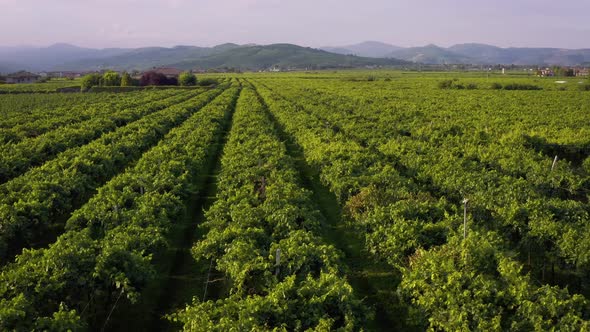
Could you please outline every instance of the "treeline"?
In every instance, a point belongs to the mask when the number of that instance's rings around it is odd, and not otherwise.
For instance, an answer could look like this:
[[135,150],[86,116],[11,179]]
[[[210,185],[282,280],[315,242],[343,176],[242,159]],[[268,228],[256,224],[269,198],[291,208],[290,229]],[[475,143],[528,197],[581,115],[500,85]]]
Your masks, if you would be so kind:
[[161,73],[154,71],[148,71],[143,73],[140,78],[134,78],[129,73],[125,72],[121,74],[113,71],[109,71],[101,75],[97,73],[89,74],[83,77],[81,83],[81,91],[87,91],[94,87],[120,87],[143,86],[197,86],[195,85],[205,86],[212,85],[218,82],[212,79],[207,79],[197,80],[197,77],[193,73],[187,72],[182,73],[177,77],[169,77]]
[[[513,83],[503,84],[495,82],[490,85],[490,89],[495,90],[542,90],[542,88],[538,86],[530,84],[517,83]],[[474,83],[465,83],[459,82],[456,78],[451,80],[446,80],[438,82],[438,87],[441,89],[449,89],[464,90],[462,89],[472,90],[479,89],[478,85]]]

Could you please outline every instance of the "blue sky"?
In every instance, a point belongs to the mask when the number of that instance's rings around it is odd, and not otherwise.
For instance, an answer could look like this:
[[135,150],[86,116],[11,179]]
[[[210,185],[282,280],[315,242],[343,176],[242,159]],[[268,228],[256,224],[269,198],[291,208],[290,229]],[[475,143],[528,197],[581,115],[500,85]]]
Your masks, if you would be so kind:
[[345,45],[367,40],[376,40],[402,46],[420,46],[431,43],[443,46],[468,42],[488,43],[504,47],[543,47],[590,48],[590,0],[414,0],[410,1],[380,0],[351,1],[347,0],[302,0],[292,1],[270,0],[0,0],[0,45],[49,45],[60,41],[88,47],[122,47],[192,45],[210,46],[225,42],[265,44],[283,42],[315,47]]

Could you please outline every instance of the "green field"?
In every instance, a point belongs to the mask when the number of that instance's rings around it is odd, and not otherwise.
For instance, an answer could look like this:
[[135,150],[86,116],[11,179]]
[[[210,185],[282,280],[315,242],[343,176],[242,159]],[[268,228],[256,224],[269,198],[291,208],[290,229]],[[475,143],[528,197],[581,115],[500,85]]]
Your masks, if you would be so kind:
[[30,93],[51,93],[55,92],[59,89],[66,88],[72,88],[80,86],[80,80],[78,79],[73,80],[67,79],[52,79],[44,83],[26,84],[0,84],[0,94]]
[[148,90],[124,92],[44,93],[56,88],[41,84],[0,87],[20,92],[0,95],[0,330],[227,331],[332,331],[505,331],[590,330],[590,90],[587,78],[541,78],[517,71],[508,73],[353,70],[279,73],[207,74],[197,76],[218,79],[219,85],[208,88]]

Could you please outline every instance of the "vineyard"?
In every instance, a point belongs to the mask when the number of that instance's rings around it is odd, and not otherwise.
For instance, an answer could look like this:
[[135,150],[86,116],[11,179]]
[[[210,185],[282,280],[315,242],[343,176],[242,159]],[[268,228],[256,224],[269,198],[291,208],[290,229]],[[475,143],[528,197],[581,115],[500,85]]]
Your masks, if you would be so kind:
[[124,92],[48,93],[38,86],[0,96],[0,331],[258,331],[271,330],[284,331],[505,331],[590,331],[590,92],[577,88],[589,84],[574,80],[558,87],[552,81],[520,75],[488,77],[462,73],[409,73],[390,71],[208,74],[219,82],[216,86],[185,89],[150,89]]

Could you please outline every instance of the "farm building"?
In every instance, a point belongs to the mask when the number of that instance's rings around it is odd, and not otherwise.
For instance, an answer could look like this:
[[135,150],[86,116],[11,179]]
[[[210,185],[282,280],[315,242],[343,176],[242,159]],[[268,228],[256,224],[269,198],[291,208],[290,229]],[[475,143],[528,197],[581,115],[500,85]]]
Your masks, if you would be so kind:
[[555,74],[553,70],[549,68],[544,68],[546,69],[542,69],[538,70],[537,75],[537,76],[542,77],[550,77],[555,76]]
[[582,68],[580,69],[576,69],[575,72],[575,76],[579,76],[580,77],[585,76],[589,76],[590,74],[590,69],[588,68]]
[[165,75],[168,78],[177,78],[182,72],[183,71],[175,68],[167,67],[155,67],[150,71],[157,73]]
[[37,82],[40,78],[40,76],[29,72],[23,71],[18,71],[20,72],[13,73],[6,76],[6,83],[33,83]]

